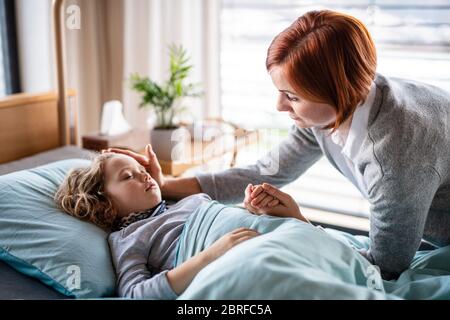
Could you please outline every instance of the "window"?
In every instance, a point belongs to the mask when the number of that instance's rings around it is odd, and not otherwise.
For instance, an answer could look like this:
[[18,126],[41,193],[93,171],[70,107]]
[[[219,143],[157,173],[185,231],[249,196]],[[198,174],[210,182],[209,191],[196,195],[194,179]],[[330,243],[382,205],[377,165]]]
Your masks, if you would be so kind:
[[[267,49],[274,36],[292,23],[297,17],[310,10],[326,8],[348,13],[361,19],[369,29],[373,37],[377,48],[378,62],[378,72],[387,76],[407,78],[425,82],[450,90],[450,0],[408,1],[373,0],[369,1],[322,1],[272,0],[261,1],[255,0],[222,0],[221,19],[221,87],[222,116],[226,119],[247,127],[263,129],[272,140],[253,150],[247,150],[241,158],[240,164],[253,162],[265,152],[267,148],[279,142],[286,134],[291,122],[287,115],[275,111],[276,90],[273,86],[265,68],[265,60]],[[369,204],[355,187],[323,158],[299,179],[284,189],[292,195],[305,207],[363,217],[369,217]]]
[[14,0],[0,0],[0,97],[10,94],[20,92],[19,77],[18,60],[17,47],[16,28],[15,9]]

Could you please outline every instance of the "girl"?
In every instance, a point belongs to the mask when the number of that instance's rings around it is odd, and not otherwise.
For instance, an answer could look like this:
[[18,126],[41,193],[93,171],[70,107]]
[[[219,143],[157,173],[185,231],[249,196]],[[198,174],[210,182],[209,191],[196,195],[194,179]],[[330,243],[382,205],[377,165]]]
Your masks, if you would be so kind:
[[[211,200],[209,196],[201,193],[187,197],[168,208],[161,196],[161,192],[157,183],[144,167],[133,158],[126,155],[106,152],[96,157],[90,167],[72,170],[61,185],[55,196],[56,203],[67,213],[81,219],[89,221],[108,231],[113,231],[108,238],[113,261],[117,275],[119,296],[134,298],[174,299],[183,292],[198,272],[207,265],[241,242],[248,240],[258,235],[257,231],[244,228],[237,229],[223,236],[208,248],[177,267],[172,268],[178,241],[184,225],[190,214],[203,203]],[[282,211],[284,216],[293,216],[303,219],[294,200],[289,201],[283,197],[270,213],[277,215]],[[151,156],[156,157],[148,145],[147,150]]]

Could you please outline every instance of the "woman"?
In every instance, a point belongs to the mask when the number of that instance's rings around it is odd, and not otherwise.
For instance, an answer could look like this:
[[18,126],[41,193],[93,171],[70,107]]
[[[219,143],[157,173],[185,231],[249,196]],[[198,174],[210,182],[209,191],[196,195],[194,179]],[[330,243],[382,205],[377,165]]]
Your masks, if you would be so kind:
[[[450,161],[449,135],[450,94],[438,88],[418,82],[384,77],[376,72],[376,52],[371,36],[363,24],[354,17],[333,11],[311,11],[297,19],[292,25],[275,37],[268,50],[266,67],[279,94],[277,110],[288,113],[295,123],[285,141],[255,164],[244,168],[234,168],[217,173],[201,174],[192,178],[164,179],[156,158],[134,155],[156,179],[161,187],[164,196],[177,199],[201,191],[222,202],[238,202],[243,200],[241,189],[250,183],[259,184],[268,182],[280,187],[295,180],[323,155],[360,190],[370,203],[370,250],[361,253],[372,263],[379,266],[385,279],[392,279],[408,267],[423,238],[438,246],[450,244]],[[251,211],[259,214],[272,205],[272,197],[259,186],[254,189],[244,205]]]

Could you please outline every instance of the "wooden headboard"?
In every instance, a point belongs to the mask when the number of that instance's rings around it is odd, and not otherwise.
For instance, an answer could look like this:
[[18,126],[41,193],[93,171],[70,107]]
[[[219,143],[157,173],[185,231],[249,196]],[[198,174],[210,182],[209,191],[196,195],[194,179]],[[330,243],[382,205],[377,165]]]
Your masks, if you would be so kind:
[[[54,92],[46,92],[48,93],[30,94],[25,93],[10,95],[0,100],[0,164],[15,160],[61,146],[58,115],[58,95]],[[70,139],[72,144],[76,144],[77,130],[77,116],[75,104],[75,91],[69,89],[66,100],[66,106],[70,117]]]
[[64,8],[65,0],[52,0],[53,42],[56,77],[56,91],[36,94],[13,94],[0,100],[0,164],[69,144],[77,144],[77,114],[75,102],[75,92],[66,89],[64,18]]

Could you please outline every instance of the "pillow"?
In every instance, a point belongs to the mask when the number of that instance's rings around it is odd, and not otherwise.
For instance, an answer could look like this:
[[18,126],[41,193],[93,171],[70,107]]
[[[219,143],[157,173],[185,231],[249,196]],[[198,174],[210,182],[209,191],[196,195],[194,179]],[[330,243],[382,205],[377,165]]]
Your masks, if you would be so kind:
[[113,296],[115,292],[115,274],[110,254],[107,240],[108,234],[97,226],[70,216],[58,209],[53,200],[55,192],[67,173],[71,168],[88,166],[91,161],[82,159],[71,159],[51,163],[46,165],[27,170],[18,171],[0,177],[0,258],[18,271],[35,278],[50,286],[65,295],[77,298],[92,298],[106,296]]

